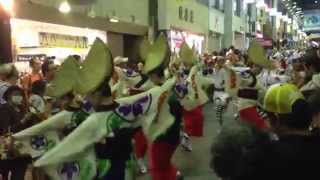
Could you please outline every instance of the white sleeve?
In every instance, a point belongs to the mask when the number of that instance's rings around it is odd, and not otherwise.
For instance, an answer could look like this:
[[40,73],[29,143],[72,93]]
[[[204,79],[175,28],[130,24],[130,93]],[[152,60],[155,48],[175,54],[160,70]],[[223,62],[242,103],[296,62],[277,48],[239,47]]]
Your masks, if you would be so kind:
[[32,95],[29,100],[30,106],[30,108],[29,108],[32,113],[36,114],[40,114],[45,112],[45,103],[44,99],[37,95]]

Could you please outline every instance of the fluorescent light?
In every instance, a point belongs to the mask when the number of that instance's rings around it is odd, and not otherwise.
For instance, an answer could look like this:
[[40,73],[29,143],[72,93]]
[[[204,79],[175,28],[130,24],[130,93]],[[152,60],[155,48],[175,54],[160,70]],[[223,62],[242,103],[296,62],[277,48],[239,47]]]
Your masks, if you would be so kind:
[[277,16],[277,9],[275,8],[271,8],[270,11],[270,16]]
[[282,12],[276,12],[276,16],[282,17]]
[[13,15],[13,5],[14,7],[13,2],[13,0],[0,0],[0,4],[3,8],[9,15]]
[[108,20],[113,23],[118,23],[119,21],[119,19],[115,17],[111,18]]
[[65,1],[61,3],[59,7],[59,11],[62,13],[66,14],[70,12],[71,11],[71,7],[67,1]]
[[271,9],[267,7],[265,10],[268,14],[269,13],[271,12]]
[[283,15],[285,16],[282,16],[282,18],[284,22],[288,22],[289,17],[287,15]]
[[268,6],[263,2],[265,1],[258,1],[260,2],[256,3],[256,7],[260,8],[264,8]]
[[245,0],[244,2],[248,4],[253,3],[256,1],[254,0]]

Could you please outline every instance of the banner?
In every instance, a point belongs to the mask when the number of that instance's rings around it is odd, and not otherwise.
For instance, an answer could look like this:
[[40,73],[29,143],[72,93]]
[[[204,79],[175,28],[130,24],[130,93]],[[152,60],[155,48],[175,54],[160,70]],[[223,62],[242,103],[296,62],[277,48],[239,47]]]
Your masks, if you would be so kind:
[[77,36],[66,35],[60,34],[48,33],[44,32],[40,32],[39,34],[39,38],[40,46],[43,47],[53,47],[72,48],[81,48],[85,49],[88,48],[88,39],[87,37]]

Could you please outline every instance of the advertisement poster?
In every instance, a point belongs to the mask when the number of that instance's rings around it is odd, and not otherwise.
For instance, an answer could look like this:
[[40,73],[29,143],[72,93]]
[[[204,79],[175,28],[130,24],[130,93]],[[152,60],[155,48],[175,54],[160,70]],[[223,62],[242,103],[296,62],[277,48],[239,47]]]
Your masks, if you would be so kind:
[[307,11],[304,11],[304,31],[309,31],[320,30],[320,10],[311,10]]

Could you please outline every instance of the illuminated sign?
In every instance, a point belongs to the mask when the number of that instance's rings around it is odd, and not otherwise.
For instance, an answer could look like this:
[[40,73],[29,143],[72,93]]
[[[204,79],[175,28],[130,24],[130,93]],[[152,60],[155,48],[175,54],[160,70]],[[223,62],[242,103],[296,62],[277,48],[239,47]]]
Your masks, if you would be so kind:
[[320,30],[320,10],[310,10],[308,11],[304,11],[304,31]]
[[185,42],[191,47],[195,48],[200,55],[202,52],[203,44],[204,40],[204,36],[191,33],[185,31],[177,30],[172,30],[170,31],[169,32],[169,40],[170,38],[171,51],[174,52],[178,53],[183,42]]
[[87,37],[77,36],[66,35],[50,33],[42,32],[39,33],[39,38],[40,46],[43,47],[57,47],[76,48],[88,48],[88,39]]

